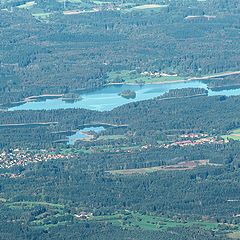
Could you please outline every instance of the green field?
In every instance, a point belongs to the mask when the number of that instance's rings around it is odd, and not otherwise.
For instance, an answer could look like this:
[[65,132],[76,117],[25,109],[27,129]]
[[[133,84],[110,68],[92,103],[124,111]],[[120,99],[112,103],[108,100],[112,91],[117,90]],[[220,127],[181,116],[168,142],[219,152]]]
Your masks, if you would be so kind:
[[[7,201],[3,203],[6,205],[4,206],[10,207],[8,208],[19,210],[24,214],[27,212],[30,212],[34,214],[34,218],[32,218],[29,222],[30,226],[35,227],[47,229],[54,226],[66,224],[73,216],[65,211],[64,206],[64,205],[52,203],[44,202],[33,202],[29,201],[13,202]],[[44,206],[44,210],[37,213],[34,213],[40,209],[43,209]]]
[[20,202],[6,202],[6,205],[10,207],[11,208],[21,207],[21,208],[25,207],[26,208],[32,208],[36,206],[43,206],[47,207],[60,209],[64,208],[64,206],[60,204],[56,204],[45,202],[36,202],[26,201],[22,201]]
[[224,139],[230,139],[240,141],[240,128],[239,128],[237,129],[236,129],[230,132],[230,134],[222,136]]
[[[145,230],[149,230],[153,231],[160,230],[165,231],[170,229],[168,228],[183,227],[187,227],[198,226],[206,230],[211,230],[216,231],[223,230],[223,225],[225,227],[229,225],[225,224],[220,224],[215,222],[207,221],[185,220],[178,218],[173,219],[165,217],[150,215],[146,215],[138,213],[127,211],[123,213],[118,213],[111,215],[98,216],[94,216],[89,219],[91,221],[104,222],[108,222],[121,227],[132,229],[138,228]],[[234,225],[235,229],[239,229],[239,225]]]
[[152,83],[167,83],[173,81],[173,82],[176,81],[185,80],[185,78],[178,76],[167,76],[157,77],[145,76],[135,72],[136,71],[132,71],[124,70],[123,71],[115,72],[110,72],[108,75],[108,82],[111,83],[117,83],[119,82],[132,84],[143,83],[149,84]]

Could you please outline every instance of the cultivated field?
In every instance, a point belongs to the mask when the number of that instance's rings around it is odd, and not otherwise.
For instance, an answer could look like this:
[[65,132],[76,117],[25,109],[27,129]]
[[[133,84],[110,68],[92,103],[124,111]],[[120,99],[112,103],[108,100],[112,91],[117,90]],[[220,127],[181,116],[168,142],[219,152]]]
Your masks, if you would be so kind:
[[132,9],[137,10],[139,10],[152,9],[166,7],[169,5],[165,5],[153,4],[146,4],[144,5],[140,5],[132,8]]
[[208,164],[209,164],[209,160],[197,160],[195,161],[181,162],[177,164],[171,165],[161,166],[145,168],[126,169],[124,170],[116,170],[108,171],[109,173],[114,174],[121,174],[125,175],[136,174],[141,174],[154,172],[159,171],[181,171],[192,170],[197,167],[200,166],[204,166]]

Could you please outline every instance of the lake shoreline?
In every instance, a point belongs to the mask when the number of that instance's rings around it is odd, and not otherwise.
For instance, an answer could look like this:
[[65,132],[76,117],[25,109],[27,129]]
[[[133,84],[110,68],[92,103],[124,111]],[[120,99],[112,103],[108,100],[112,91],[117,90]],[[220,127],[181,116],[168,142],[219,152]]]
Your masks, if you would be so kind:
[[[188,84],[196,82],[202,83],[206,85],[203,80],[208,80],[208,79],[234,75],[236,75],[240,74],[240,71],[231,71],[233,72],[228,71],[230,72],[219,73],[201,77],[191,77],[183,79],[163,81],[156,81],[148,82],[144,84],[137,83],[131,82],[133,83],[124,82],[126,83],[107,83],[104,85],[98,88],[92,89],[87,88],[86,90],[81,89],[81,93],[77,93],[85,96],[80,100],[84,100],[83,101],[85,105],[86,97],[85,95],[94,95],[95,91],[100,91],[111,87],[118,86],[124,90],[126,90],[127,86],[129,86],[129,88],[134,88],[134,86],[140,88],[140,89],[150,87],[150,88],[155,85],[158,86],[162,86],[169,85],[169,89],[171,89],[174,84],[182,84],[181,88],[187,88]],[[44,101],[53,99],[54,100],[60,100],[64,101],[64,94],[41,94],[43,95],[25,97],[23,101],[9,103],[0,105],[1,107],[2,105],[2,110],[11,111],[15,111],[18,106],[35,102],[41,102],[42,98]],[[75,90],[75,95],[78,91],[79,90]],[[81,106],[80,108],[85,108],[85,106]],[[120,92],[116,91],[116,95]],[[90,110],[97,110],[94,108]],[[186,86],[183,85],[187,82]],[[78,101],[72,101],[75,102],[80,102]],[[178,86],[176,86],[177,90]],[[91,108],[87,108],[85,109],[89,109]],[[72,108],[72,105],[71,107],[68,108]],[[72,103],[71,100],[70,103]],[[23,109],[18,109],[21,110]],[[102,110],[103,111],[106,109]]]
[[240,74],[240,71],[234,71],[232,72],[228,72],[215,74],[207,76],[199,77],[191,77],[186,79],[174,80],[160,81],[155,81],[144,83],[138,83],[131,82],[113,83],[115,82],[105,84],[104,86],[119,85],[155,85],[167,84],[176,83],[181,83],[193,81],[206,80],[213,78],[219,77],[223,77],[232,75],[236,75]]

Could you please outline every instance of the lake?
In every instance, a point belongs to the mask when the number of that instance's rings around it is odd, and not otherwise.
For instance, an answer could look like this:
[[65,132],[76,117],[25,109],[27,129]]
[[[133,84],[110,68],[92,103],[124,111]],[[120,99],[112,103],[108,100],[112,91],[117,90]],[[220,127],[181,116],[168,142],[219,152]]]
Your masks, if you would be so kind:
[[99,127],[89,127],[83,128],[77,131],[75,134],[68,136],[68,143],[69,145],[73,145],[76,141],[83,139],[89,138],[90,137],[88,133],[87,135],[87,132],[91,132],[92,131],[96,133],[100,133],[102,131],[106,129],[102,126],[97,126]]
[[[50,99],[32,102],[23,103],[17,106],[11,107],[7,110],[13,111],[18,110],[46,110],[57,109],[78,108],[82,108],[92,110],[105,111],[109,111],[119,106],[132,102],[146,100],[159,96],[167,92],[171,89],[194,88],[203,88],[207,89],[207,84],[199,81],[190,81],[188,82],[175,83],[165,84],[146,84],[142,86],[136,85],[111,85],[95,90],[86,92],[80,94],[83,100],[72,102],[67,102],[63,100],[59,99]],[[234,89],[230,90],[215,91],[209,90],[209,96],[220,95],[224,95],[228,96],[235,95],[240,95],[240,89]],[[132,99],[127,99],[120,96],[119,97],[119,93],[128,89],[136,92],[136,98]]]

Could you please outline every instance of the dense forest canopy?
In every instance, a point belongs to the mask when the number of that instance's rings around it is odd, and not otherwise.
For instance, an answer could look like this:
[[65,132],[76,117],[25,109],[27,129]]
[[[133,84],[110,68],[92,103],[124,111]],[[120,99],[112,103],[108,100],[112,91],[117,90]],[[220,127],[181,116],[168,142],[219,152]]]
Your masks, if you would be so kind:
[[[240,102],[239,87],[240,65],[239,28],[240,2],[236,0],[137,0],[130,2],[115,0],[104,1],[88,0],[5,0],[0,3],[0,213],[0,240],[82,239],[91,240],[112,239],[171,240],[213,240],[240,239]],[[44,101],[49,98],[72,102],[85,100],[80,96],[91,89],[97,102],[99,96],[94,94],[94,90],[119,83],[127,87],[118,93],[130,102],[108,111],[97,111],[78,108],[47,110],[12,110],[8,107],[30,102]],[[146,84],[153,87],[144,95],[154,91],[154,84],[172,84],[197,80],[206,82],[206,87],[184,87],[180,89],[171,88],[153,99],[133,102],[128,99],[138,97],[138,92],[130,90],[130,85],[142,86]],[[226,89],[226,94],[209,94]]]
[[[64,93],[78,89],[95,88],[108,83],[107,73],[124,70],[135,70],[139,72],[148,71],[159,71],[174,72],[181,76],[197,76],[228,71],[239,70],[238,24],[239,14],[239,1],[235,0],[229,1],[224,0],[218,1],[176,1],[154,2],[154,4],[166,5],[167,7],[143,10],[130,10],[126,11],[124,3],[114,2],[119,10],[107,8],[94,12],[86,12],[79,14],[62,14],[62,3],[38,0],[32,7],[27,10],[23,8],[18,8],[10,1],[2,2],[0,19],[1,25],[1,77],[2,81],[0,102],[7,103],[21,100],[25,97],[47,93]],[[37,11],[52,14],[46,19],[34,17]],[[149,2],[140,1],[133,4],[143,6]],[[80,9],[84,6],[68,6],[69,9]],[[14,1],[18,6],[26,2],[17,3]],[[67,1],[67,5],[72,3]]]

